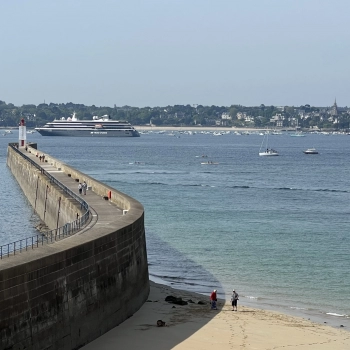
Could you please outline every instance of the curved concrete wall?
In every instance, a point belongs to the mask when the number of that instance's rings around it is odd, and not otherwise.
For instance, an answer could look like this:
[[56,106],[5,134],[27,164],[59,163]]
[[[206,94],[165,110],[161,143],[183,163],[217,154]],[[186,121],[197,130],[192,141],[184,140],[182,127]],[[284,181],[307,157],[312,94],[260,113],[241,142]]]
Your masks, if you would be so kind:
[[[92,229],[57,242],[1,260],[0,267],[0,349],[77,349],[121,323],[139,309],[149,295],[149,283],[144,224],[144,211],[142,205],[133,199],[63,164],[59,165],[72,175],[87,180],[90,187],[104,195],[110,191],[115,202],[121,203],[120,207],[129,211],[127,215],[119,216],[107,225],[95,225]],[[36,169],[26,168],[16,157],[13,152],[8,152],[8,160],[12,171],[19,174],[24,168],[30,178],[35,178]]]
[[7,164],[27,198],[40,218],[45,222],[49,229],[55,229],[62,226],[67,223],[72,222],[77,219],[77,213],[81,217],[84,212],[78,202],[64,193],[58,186],[50,182],[48,178],[18,153],[9,146],[8,151]]

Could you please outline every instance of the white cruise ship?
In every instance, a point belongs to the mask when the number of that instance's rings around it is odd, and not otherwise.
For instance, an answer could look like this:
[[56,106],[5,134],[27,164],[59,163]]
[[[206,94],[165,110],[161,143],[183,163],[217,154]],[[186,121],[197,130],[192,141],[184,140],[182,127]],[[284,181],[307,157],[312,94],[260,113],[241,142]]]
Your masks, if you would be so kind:
[[80,136],[89,137],[139,137],[140,135],[138,131],[129,123],[125,121],[119,121],[113,120],[107,115],[100,117],[94,116],[92,120],[79,120],[73,112],[73,116],[66,119],[64,118],[59,120],[55,120],[46,124],[42,127],[35,128],[35,130],[44,136],[72,136],[76,137]]

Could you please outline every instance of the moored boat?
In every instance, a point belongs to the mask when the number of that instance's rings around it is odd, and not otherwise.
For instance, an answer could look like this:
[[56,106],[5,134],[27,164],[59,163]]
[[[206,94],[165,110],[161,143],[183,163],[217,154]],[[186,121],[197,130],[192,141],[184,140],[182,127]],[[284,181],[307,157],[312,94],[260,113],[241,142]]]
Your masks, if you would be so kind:
[[218,165],[219,163],[211,161],[206,161],[208,162],[201,162],[201,165]]
[[272,149],[266,149],[266,151],[260,152],[259,151],[259,156],[278,156],[279,154],[276,150]]
[[305,154],[318,154],[318,151],[314,148],[310,148],[305,150],[302,152]]
[[[269,132],[268,129],[264,135],[263,141],[262,141],[259,152],[259,156],[279,156],[279,153],[275,150],[271,148],[269,148],[268,143]],[[264,149],[265,149],[266,146],[266,150],[261,150]]]

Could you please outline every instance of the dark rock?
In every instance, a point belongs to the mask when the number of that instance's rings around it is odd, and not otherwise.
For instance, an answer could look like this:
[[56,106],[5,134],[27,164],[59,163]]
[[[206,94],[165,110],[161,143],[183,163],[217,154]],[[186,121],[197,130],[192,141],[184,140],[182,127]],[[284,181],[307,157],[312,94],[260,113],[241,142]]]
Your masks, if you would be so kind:
[[165,301],[170,302],[176,301],[177,298],[173,296],[167,296],[165,299]]
[[206,305],[206,303],[202,301],[198,301],[198,304],[201,305]]
[[344,327],[344,325],[340,325],[340,327]]
[[188,303],[195,303],[190,299],[189,298]]
[[188,305],[188,302],[184,301],[183,301],[181,297],[168,296],[165,298],[165,302],[166,300],[167,302],[179,305]]

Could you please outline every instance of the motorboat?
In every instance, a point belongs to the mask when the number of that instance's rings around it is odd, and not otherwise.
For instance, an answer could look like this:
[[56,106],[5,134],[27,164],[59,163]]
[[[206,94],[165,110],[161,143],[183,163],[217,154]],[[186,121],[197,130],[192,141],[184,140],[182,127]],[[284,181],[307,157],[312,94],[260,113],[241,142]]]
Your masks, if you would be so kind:
[[219,163],[211,161],[206,161],[208,162],[201,162],[201,165],[218,165]]
[[305,154],[318,154],[318,151],[314,148],[310,148],[305,150],[302,152]]
[[293,134],[290,134],[291,137],[305,137],[305,134],[300,131],[297,132]]

